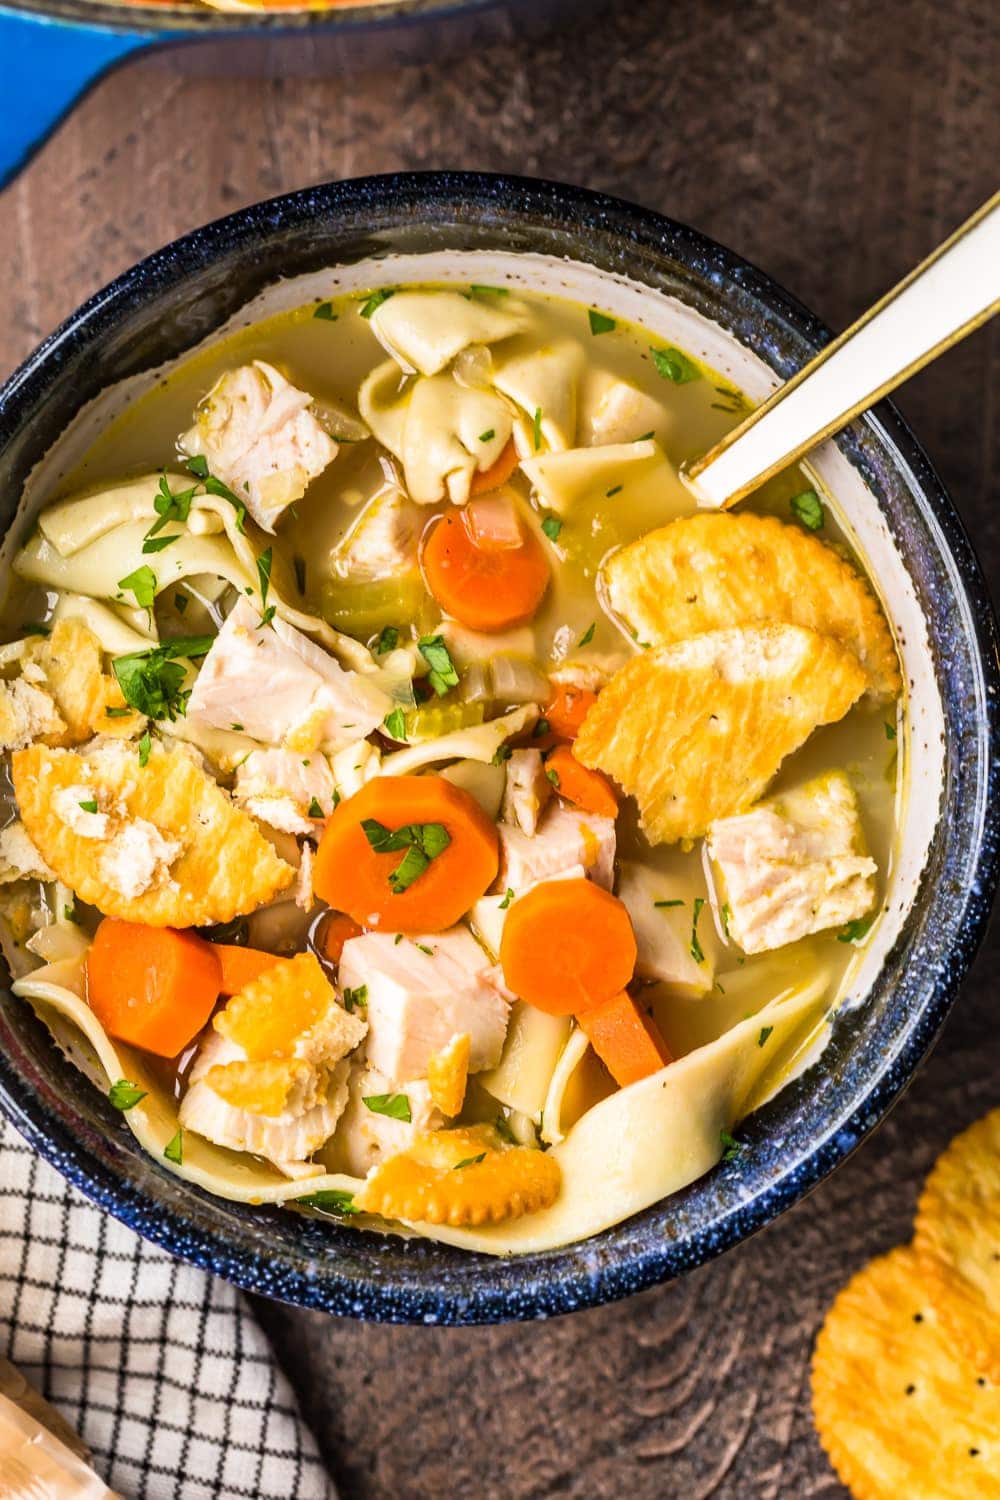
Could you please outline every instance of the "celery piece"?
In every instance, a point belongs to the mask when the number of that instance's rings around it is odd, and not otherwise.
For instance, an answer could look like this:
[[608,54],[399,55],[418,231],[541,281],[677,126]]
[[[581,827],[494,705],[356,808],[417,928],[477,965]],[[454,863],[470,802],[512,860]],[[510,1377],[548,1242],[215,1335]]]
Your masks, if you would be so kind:
[[388,625],[398,626],[401,621],[413,621],[419,625],[431,617],[430,602],[419,574],[382,579],[355,581],[333,578],[323,583],[320,606],[322,615],[332,627],[365,642]]

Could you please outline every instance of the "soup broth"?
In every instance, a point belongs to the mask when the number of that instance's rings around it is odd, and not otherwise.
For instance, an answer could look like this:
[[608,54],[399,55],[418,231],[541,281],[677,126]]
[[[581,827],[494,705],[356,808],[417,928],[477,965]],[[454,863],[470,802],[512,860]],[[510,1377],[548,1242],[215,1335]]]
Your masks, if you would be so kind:
[[[675,1189],[733,1149],[737,1122],[813,1059],[884,903],[897,832],[905,726],[892,636],[828,496],[799,468],[781,473],[730,516],[700,517],[679,472],[747,415],[747,399],[712,370],[634,325],[551,295],[429,285],[340,296],[245,326],[183,360],[104,428],[16,558],[3,616],[8,826],[2,835],[4,948],[26,998],[52,1003],[93,1042],[130,1123],[146,1147],[221,1194],[302,1204],[369,1227],[397,1224],[495,1251],[579,1238]],[[580,1206],[591,1134],[629,1133],[642,1159],[597,1217]]]

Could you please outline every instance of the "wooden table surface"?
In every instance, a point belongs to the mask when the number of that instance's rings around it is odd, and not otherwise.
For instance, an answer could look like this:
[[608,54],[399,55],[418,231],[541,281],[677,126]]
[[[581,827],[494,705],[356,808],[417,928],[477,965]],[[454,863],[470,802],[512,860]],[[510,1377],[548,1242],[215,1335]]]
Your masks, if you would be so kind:
[[[5,372],[84,297],[129,263],[189,228],[255,199],[331,177],[408,167],[466,166],[552,176],[619,193],[693,224],[755,261],[839,329],[928,251],[996,187],[1000,61],[994,0],[632,0],[548,40],[503,44],[459,60],[327,78],[246,79],[199,77],[148,63],[128,67],[99,86],[0,201],[0,263],[4,268],[0,371]],[[993,980],[997,942],[981,958],[934,1055],[884,1128],[808,1200],[752,1241],[678,1284],[548,1324],[451,1331],[364,1326],[274,1306],[261,1307],[344,1496],[399,1500],[555,1496],[760,1500],[842,1495],[813,1435],[808,1406],[808,1359],[815,1331],[837,1287],[870,1256],[906,1238],[922,1175],[952,1134],[1000,1099]],[[989,569],[1000,562],[1000,511],[995,477],[1000,330],[994,324],[912,382],[900,401],[949,487]]]

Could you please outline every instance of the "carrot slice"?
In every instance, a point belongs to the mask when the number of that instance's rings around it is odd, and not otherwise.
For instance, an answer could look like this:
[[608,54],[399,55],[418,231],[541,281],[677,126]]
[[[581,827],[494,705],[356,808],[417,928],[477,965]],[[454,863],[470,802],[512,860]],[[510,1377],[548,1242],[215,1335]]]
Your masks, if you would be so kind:
[[570,740],[575,738],[589,709],[597,700],[597,694],[590,690],[569,684],[557,684],[549,702],[544,709],[544,715],[552,731],[560,737]]
[[619,1087],[625,1087],[658,1071],[673,1060],[665,1042],[655,1023],[626,992],[622,991],[601,1004],[579,1014],[578,1022]]
[[523,1000],[551,1014],[577,1014],[610,999],[630,981],[636,960],[636,942],[626,907],[616,897],[586,879],[554,879],[535,886],[511,905],[502,932],[500,957],[506,983]]
[[484,471],[477,470],[473,475],[470,487],[470,495],[474,496],[495,489],[507,482],[519,462],[517,452],[513,439],[510,439],[492,466]]
[[[473,797],[443,778],[433,775],[375,778],[336,808],[327,823],[314,864],[314,889],[320,897],[364,927],[411,933],[439,932],[453,925],[486,890],[496,876],[499,859],[496,827]],[[428,848],[438,850],[411,880],[407,878],[421,861],[410,856],[415,839],[426,837]],[[383,841],[387,831],[406,841],[394,848],[383,852],[373,845]],[[408,863],[406,888],[399,889],[404,858]],[[420,831],[433,830],[433,837]]]
[[330,912],[323,920],[319,935],[319,945],[325,958],[334,963],[339,963],[344,946],[348,940],[362,935],[363,930],[351,917],[341,912]]
[[521,541],[516,545],[491,543],[487,537],[477,541],[467,509],[452,509],[432,525],[423,548],[422,561],[427,588],[444,610],[469,628],[486,632],[498,632],[532,619],[549,583],[549,567],[539,540],[517,519],[515,525]]
[[237,945],[215,944],[212,948],[220,962],[222,974],[220,993],[228,997],[241,993],[246,986],[254,982],[278,961],[277,956],[267,952]]
[[190,933],[104,918],[99,926],[87,960],[88,1002],[109,1035],[155,1055],[171,1058],[179,1054],[208,1021],[220,992],[222,966],[212,945]]
[[585,767],[577,760],[568,746],[558,746],[548,757],[545,764],[546,772],[559,794],[582,810],[596,815],[616,818],[618,811],[618,799],[612,782],[602,772]]

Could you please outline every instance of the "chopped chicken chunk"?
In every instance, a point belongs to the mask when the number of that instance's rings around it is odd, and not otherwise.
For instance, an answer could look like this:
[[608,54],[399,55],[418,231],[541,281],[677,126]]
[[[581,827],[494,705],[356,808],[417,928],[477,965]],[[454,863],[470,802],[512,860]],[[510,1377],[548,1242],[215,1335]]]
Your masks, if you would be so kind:
[[314,397],[294,386],[272,366],[260,360],[224,373],[199,405],[195,425],[179,439],[179,447],[190,456],[204,456],[212,473],[244,500],[253,519],[266,531],[273,532],[283,510],[303,496],[307,487],[335,458],[339,449],[310,410]]
[[[341,1170],[362,1178],[383,1159],[409,1148],[416,1134],[441,1128],[445,1123],[445,1117],[433,1102],[427,1079],[411,1080],[395,1083],[369,1064],[354,1070],[350,1082],[349,1100],[328,1157],[332,1170]],[[378,1101],[396,1095],[404,1095],[410,1120],[400,1119],[371,1108],[364,1100]]]
[[247,601],[240,600],[225,622],[202,665],[188,703],[188,716],[226,730],[238,729],[267,744],[285,743],[306,753],[321,743],[336,748],[363,738],[381,722],[390,705],[387,694],[359,674],[343,669],[337,661],[299,632],[283,622],[265,626]]
[[50,694],[42,688],[22,678],[18,678],[10,682],[0,682],[0,750],[13,750],[26,747],[31,741],[43,736],[61,734],[66,727]]
[[43,881],[54,881],[56,877],[30,838],[22,822],[17,821],[0,830],[0,885],[19,879],[29,879]]
[[415,572],[417,568],[417,541],[423,518],[414,504],[400,490],[388,490],[373,497],[365,507],[336,551],[335,559],[338,573],[353,579],[376,579],[408,572]]
[[874,906],[876,864],[867,854],[856,797],[845,775],[835,771],[762,803],[745,814],[718,820],[708,830],[707,847],[717,873],[729,934],[748,953],[764,952],[863,917]]
[[582,865],[590,878],[609,891],[613,883],[616,840],[614,819],[552,805],[547,809],[533,837],[507,824],[500,824],[501,864],[496,888],[503,890],[509,887],[521,895],[531,885],[565,872],[575,866]]
[[644,865],[632,862],[622,862],[617,894],[628,910],[637,944],[636,974],[643,978],[667,982],[697,994],[708,992],[714,981],[714,969],[707,936],[704,932],[698,948],[705,955],[700,963],[692,951],[693,905],[688,893],[681,898],[675,881]]
[[368,933],[345,943],[338,972],[342,986],[352,989],[365,988],[369,1029],[367,1055],[372,1065],[393,1080],[424,1078],[430,1056],[444,1048],[458,1032],[470,1036],[470,1073],[495,1067],[503,1048],[510,1004],[502,985],[502,976],[467,929],[460,926],[424,938],[396,940],[393,934]]
[[252,816],[278,830],[296,835],[306,835],[317,831],[317,821],[329,815],[334,805],[334,778],[327,758],[318,750],[304,756],[290,750],[270,749],[252,751],[237,769],[234,797]]
[[264,1156],[291,1177],[309,1174],[306,1159],[330,1137],[347,1102],[349,1065],[345,1058],[365,1038],[366,1022],[342,1009],[314,954],[303,954],[277,963],[227,1004],[215,1019],[192,1070],[190,1084],[180,1106],[180,1125],[224,1146]]
[[552,794],[552,784],[546,777],[541,751],[534,749],[519,749],[512,752],[506,764],[506,781],[502,811],[504,820],[520,829],[525,835],[532,836],[536,833],[541,812]]

